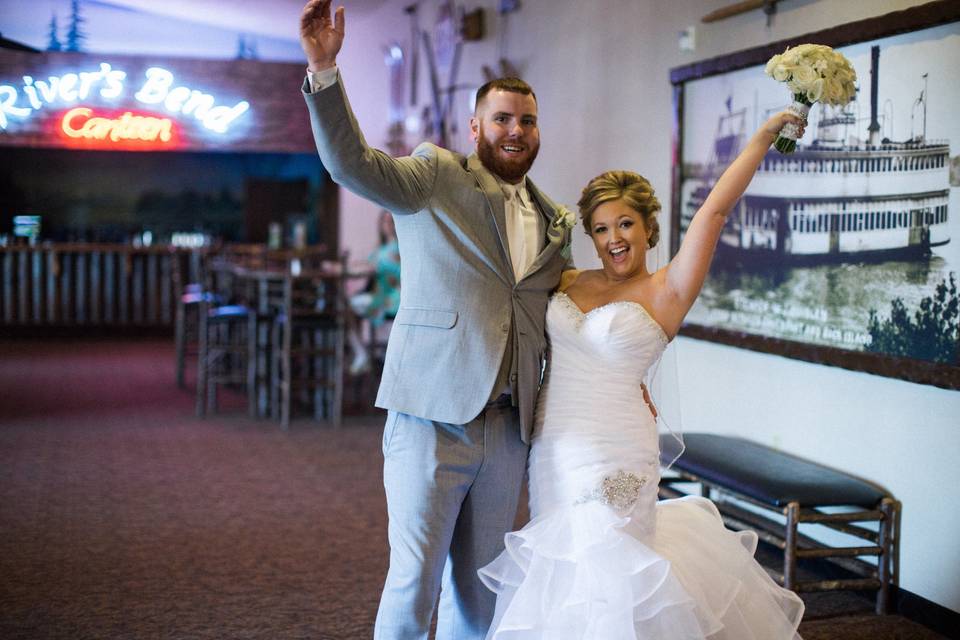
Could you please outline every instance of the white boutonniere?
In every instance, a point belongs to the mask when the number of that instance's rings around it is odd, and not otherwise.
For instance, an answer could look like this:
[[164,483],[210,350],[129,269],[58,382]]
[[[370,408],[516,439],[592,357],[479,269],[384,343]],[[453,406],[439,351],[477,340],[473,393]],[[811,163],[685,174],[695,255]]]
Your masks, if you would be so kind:
[[566,230],[571,229],[576,225],[576,218],[575,214],[565,207],[559,206],[556,210],[555,216],[550,224],[555,228],[558,228]]

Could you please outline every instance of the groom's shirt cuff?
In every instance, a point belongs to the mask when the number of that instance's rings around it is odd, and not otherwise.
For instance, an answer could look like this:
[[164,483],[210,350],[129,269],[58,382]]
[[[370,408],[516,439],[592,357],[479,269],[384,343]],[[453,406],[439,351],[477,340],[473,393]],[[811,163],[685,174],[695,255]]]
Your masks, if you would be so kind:
[[331,86],[337,82],[338,76],[338,68],[336,65],[318,72],[307,71],[307,79],[310,90],[310,93],[315,93]]

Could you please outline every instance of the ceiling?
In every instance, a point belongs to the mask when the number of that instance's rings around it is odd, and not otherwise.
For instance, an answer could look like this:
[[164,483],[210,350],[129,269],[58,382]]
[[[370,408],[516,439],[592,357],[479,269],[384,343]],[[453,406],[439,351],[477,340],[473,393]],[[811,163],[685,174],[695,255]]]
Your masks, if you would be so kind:
[[[135,9],[147,13],[152,13],[228,29],[286,39],[297,39],[299,17],[307,0],[162,0],[103,0],[103,4],[108,4]],[[346,7],[347,16],[361,16],[371,13],[384,4],[388,0],[341,0],[333,5]]]

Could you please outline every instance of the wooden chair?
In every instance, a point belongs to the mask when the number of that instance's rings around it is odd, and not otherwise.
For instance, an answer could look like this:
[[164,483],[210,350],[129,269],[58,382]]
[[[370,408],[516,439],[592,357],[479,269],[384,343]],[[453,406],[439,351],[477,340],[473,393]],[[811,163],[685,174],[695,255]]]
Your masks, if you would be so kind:
[[314,418],[328,420],[334,427],[339,427],[342,419],[344,357],[346,325],[346,303],[344,287],[346,259],[342,258],[332,270],[283,276],[281,312],[274,318],[272,331],[271,408],[273,417],[279,421],[284,429],[288,428],[295,401],[312,405]]
[[263,270],[255,273],[248,273],[248,295],[253,307],[255,327],[253,331],[254,342],[252,346],[254,350],[248,375],[248,382],[252,392],[250,396],[250,416],[262,419],[272,413],[270,406],[271,398],[272,371],[274,359],[274,350],[272,340],[273,326],[277,318],[282,316],[284,307],[284,292],[287,275],[285,271],[270,272]]

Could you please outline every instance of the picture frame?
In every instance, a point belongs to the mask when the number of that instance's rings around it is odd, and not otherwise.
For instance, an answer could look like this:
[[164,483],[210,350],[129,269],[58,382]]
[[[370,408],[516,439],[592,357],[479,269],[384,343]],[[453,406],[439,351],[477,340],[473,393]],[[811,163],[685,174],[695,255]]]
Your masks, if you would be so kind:
[[687,225],[718,177],[764,120],[793,101],[786,86],[763,73],[768,59],[792,46],[809,42],[833,47],[849,58],[857,72],[858,96],[846,108],[812,107],[806,134],[793,154],[783,154],[771,147],[749,188],[730,213],[704,288],[679,333],[687,337],[950,389],[960,389],[960,338],[957,334],[957,304],[960,281],[960,124],[951,107],[960,103],[960,70],[949,62],[960,58],[960,4],[947,0],[937,1],[671,69],[674,111],[670,255],[677,252]]

